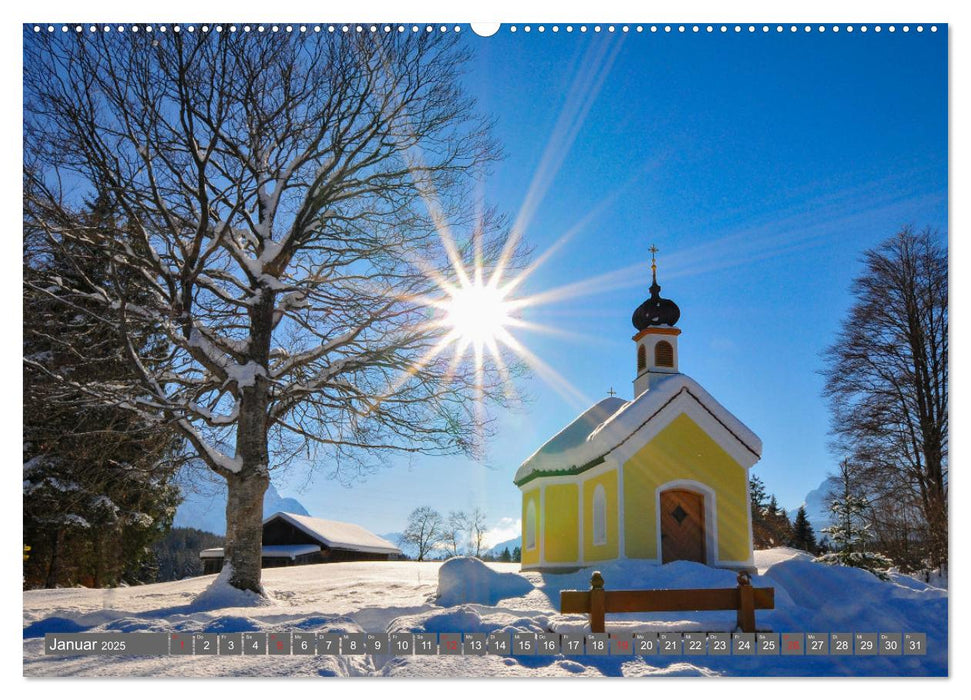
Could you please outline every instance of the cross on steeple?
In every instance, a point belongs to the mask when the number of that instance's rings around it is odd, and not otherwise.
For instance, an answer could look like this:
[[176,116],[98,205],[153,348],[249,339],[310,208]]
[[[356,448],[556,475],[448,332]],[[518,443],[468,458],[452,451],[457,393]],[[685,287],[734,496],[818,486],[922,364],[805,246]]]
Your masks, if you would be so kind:
[[652,287],[657,285],[656,278],[656,255],[659,251],[655,244],[652,244],[649,250],[651,252],[652,258],[651,271],[652,269]]
[[611,397],[615,396],[616,394],[615,390],[614,392],[612,385],[608,391],[608,395]]

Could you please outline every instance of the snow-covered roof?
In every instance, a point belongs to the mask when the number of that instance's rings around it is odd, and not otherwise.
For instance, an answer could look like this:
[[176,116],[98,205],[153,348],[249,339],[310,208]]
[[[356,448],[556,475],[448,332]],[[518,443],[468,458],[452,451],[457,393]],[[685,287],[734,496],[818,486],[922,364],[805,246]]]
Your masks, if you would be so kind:
[[401,550],[388,541],[355,524],[328,520],[285,512],[277,512],[265,519],[264,524],[276,518],[282,519],[331,548],[374,553],[401,554]]
[[677,373],[653,380],[650,389],[631,401],[610,397],[596,403],[548,441],[519,467],[513,481],[519,486],[530,478],[547,473],[577,473],[596,464],[657,416],[664,407],[681,394],[685,394],[699,404],[738,441],[743,448],[757,458],[761,456],[762,442],[756,435],[717,401],[695,381],[686,375]]
[[[320,551],[320,546],[311,544],[297,544],[293,545],[263,545],[261,556],[265,558],[284,558],[295,559],[296,557]],[[220,547],[204,549],[200,553],[200,559],[224,558],[224,548]]]
[[617,397],[608,397],[593,405],[550,439],[521,465],[513,480],[518,483],[524,477],[535,471],[548,471],[582,465],[600,455],[594,455],[584,460],[583,456],[592,452],[587,448],[587,443],[592,433],[612,416],[629,403],[625,400]]

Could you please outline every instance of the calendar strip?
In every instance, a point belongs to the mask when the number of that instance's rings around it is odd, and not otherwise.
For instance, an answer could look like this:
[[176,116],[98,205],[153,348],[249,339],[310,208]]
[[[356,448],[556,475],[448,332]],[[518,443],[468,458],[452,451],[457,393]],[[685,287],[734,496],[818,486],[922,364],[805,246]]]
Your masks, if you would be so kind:
[[45,635],[44,653],[53,656],[99,655],[130,656],[184,655],[189,656],[357,655],[390,656],[432,655],[480,656],[489,655],[514,656],[776,656],[780,655],[817,656],[866,656],[927,655],[927,633],[901,632],[767,632],[745,633],[721,632],[566,633],[496,632],[488,633],[340,633],[288,632],[198,633],[55,633]]

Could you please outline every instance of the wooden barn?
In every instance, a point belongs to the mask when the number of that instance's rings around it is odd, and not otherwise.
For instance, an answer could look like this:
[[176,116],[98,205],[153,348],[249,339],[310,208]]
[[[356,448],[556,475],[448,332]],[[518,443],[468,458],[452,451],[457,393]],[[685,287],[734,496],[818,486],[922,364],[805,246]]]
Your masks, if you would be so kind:
[[[378,561],[395,560],[402,556],[401,551],[390,542],[355,524],[333,521],[285,512],[277,512],[265,519],[263,525],[262,568],[349,561]],[[206,574],[218,573],[223,567],[224,551],[222,547],[203,550],[200,554]]]

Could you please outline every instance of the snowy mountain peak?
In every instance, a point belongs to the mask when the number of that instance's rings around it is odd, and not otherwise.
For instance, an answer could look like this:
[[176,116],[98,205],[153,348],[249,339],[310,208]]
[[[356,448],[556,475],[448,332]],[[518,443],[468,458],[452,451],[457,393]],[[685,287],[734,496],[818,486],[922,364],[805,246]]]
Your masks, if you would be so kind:
[[[174,527],[190,527],[220,535],[225,535],[226,487],[220,484],[207,488],[207,492],[203,493],[183,490],[184,499],[177,509],[173,524]],[[295,498],[282,497],[271,482],[264,496],[263,511],[265,516],[281,511],[300,515],[311,515]]]
[[[803,505],[806,510],[807,517],[814,530],[818,535],[822,528],[831,526],[828,495],[838,483],[834,477],[826,477],[821,484],[806,495]],[[794,520],[799,507],[795,507],[788,512],[790,520]]]

